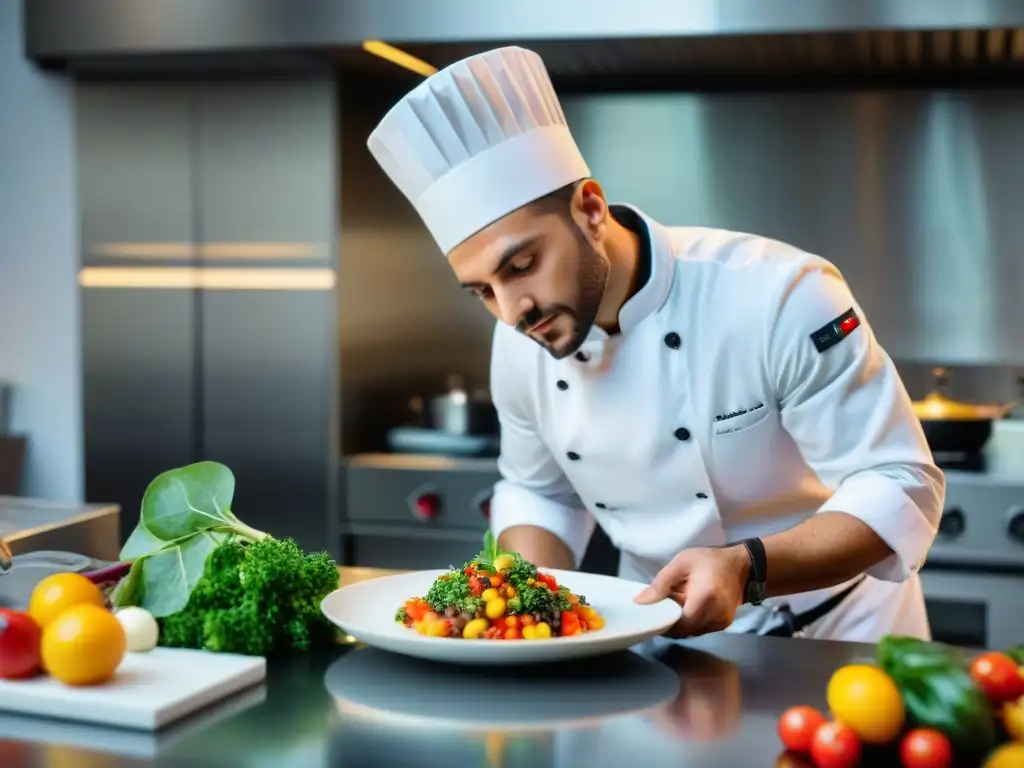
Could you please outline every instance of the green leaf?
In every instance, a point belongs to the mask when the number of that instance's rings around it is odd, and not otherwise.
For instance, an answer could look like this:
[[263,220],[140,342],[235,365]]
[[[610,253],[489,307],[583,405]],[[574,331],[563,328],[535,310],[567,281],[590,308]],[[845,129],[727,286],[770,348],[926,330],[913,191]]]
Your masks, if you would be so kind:
[[132,561],[153,553],[167,546],[169,542],[163,540],[153,535],[140,520],[136,527],[125,543],[119,555],[119,560],[123,562]]
[[230,510],[235,486],[234,475],[225,465],[207,461],[164,472],[152,481],[146,491],[142,503],[141,522],[151,535],[168,542],[208,529],[236,523],[237,519]]
[[142,574],[144,567],[145,558],[134,559],[128,574],[121,579],[111,594],[111,601],[115,608],[140,605],[143,601],[144,585]]
[[185,539],[180,543],[157,552],[142,559],[142,597],[141,606],[158,618],[168,616],[185,608],[193,589],[203,574],[207,558],[214,549],[227,538],[227,534],[211,531],[206,531]]

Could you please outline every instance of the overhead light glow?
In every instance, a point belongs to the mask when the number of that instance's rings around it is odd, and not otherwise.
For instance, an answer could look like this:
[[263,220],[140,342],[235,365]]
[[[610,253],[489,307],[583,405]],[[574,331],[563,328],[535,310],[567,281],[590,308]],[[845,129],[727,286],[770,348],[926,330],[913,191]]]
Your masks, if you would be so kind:
[[363,49],[369,53],[425,77],[429,77],[437,72],[437,68],[422,60],[400,49],[381,41],[373,40],[368,40],[363,43]]

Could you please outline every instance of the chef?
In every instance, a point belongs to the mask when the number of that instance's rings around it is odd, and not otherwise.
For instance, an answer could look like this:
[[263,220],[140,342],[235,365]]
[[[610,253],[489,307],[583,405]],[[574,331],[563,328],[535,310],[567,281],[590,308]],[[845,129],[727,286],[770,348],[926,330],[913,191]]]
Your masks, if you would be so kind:
[[[549,568],[577,568],[597,524],[621,551],[620,577],[650,585],[635,597],[639,603],[671,598],[682,604],[683,616],[668,634],[680,638],[719,630],[865,641],[893,633],[930,638],[918,571],[936,534],[946,489],[897,372],[837,268],[821,257],[764,237],[718,229],[664,226],[631,205],[610,204],[577,147],[540,56],[518,47],[505,47],[459,61],[422,82],[391,109],[367,140],[372,155],[422,218],[461,285],[498,318],[493,339],[490,385],[501,424],[500,475],[491,503],[491,526],[501,546]],[[642,136],[621,137],[643,151]]]

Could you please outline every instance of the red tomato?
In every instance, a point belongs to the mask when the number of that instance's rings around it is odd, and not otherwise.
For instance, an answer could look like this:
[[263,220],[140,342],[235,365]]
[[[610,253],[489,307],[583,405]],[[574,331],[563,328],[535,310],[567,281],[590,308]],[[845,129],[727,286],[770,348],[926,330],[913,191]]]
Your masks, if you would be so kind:
[[900,749],[900,757],[904,768],[949,768],[953,762],[953,749],[947,737],[940,732],[930,729],[915,729],[908,733],[901,742]]
[[579,617],[574,612],[562,612],[560,619],[560,636],[569,636],[581,633],[581,625]]
[[472,595],[478,597],[483,591],[483,586],[479,577],[474,575],[470,577],[469,582],[470,587]]
[[998,652],[988,652],[976,658],[971,667],[971,674],[975,681],[990,701],[1002,702],[1016,699],[1024,693],[1024,685],[1017,665],[1008,655]]
[[0,679],[17,679],[31,677],[37,674],[41,668],[40,652],[42,632],[38,624],[26,613],[0,608]]
[[810,754],[815,765],[819,768],[851,768],[859,762],[861,755],[861,744],[853,730],[842,723],[833,721],[824,723],[816,730],[812,739]]
[[810,751],[814,734],[820,726],[826,723],[826,718],[820,711],[812,707],[802,705],[789,708],[782,715],[778,723],[778,731],[781,741],[787,750],[805,753]]

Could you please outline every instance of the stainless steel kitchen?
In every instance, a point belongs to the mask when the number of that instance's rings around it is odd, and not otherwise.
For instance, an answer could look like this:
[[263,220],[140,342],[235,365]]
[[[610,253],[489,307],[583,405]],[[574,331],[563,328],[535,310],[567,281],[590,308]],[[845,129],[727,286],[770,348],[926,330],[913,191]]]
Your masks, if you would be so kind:
[[[459,0],[76,0],[14,0],[0,10],[0,524],[0,766],[621,765],[629,756],[651,765],[904,766],[1024,766],[1024,220],[1024,4],[1007,1],[719,0],[488,4]],[[565,124],[616,218],[625,204],[665,226],[751,233],[830,261],[848,286],[865,321],[904,385],[945,492],[919,573],[930,641],[890,634],[861,641],[735,630],[669,636],[688,613],[678,590],[653,605],[635,604],[621,517],[630,515],[576,490],[594,529],[572,569],[513,552],[490,515],[515,468],[504,434],[520,416],[500,413],[495,310],[471,292],[425,210],[401,186],[414,176],[415,136],[465,128],[446,76],[460,93],[509,91],[549,106]],[[104,684],[76,684],[51,630],[41,590],[71,574],[93,585],[123,649]],[[236,575],[231,618],[180,619],[212,596],[218,551],[235,537],[240,559],[289,545],[288,609],[255,607],[256,625],[241,619],[248,571]],[[492,53],[538,56],[547,76],[493,75],[493,90],[467,83]],[[978,714],[977,695],[995,696],[978,666],[1014,660],[1013,690]],[[35,678],[16,675],[19,621],[27,616],[41,638]],[[523,621],[512,608],[552,574],[547,590],[572,602]],[[731,494],[709,471],[699,487],[678,478],[679,498],[713,507]],[[590,380],[535,370],[529,387],[587,393]],[[601,417],[564,405],[544,416],[579,432]],[[511,642],[461,644],[475,626],[507,626]],[[678,451],[706,439],[693,422],[665,429]],[[618,434],[623,463],[659,454],[631,449],[645,415],[636,408],[636,434]],[[466,576],[467,592],[445,612],[437,586]],[[895,433],[876,411],[840,429]],[[913,664],[937,668],[954,654],[949,677],[922,682]],[[798,709],[823,723],[802,742],[795,734]],[[153,622],[152,651],[132,650],[143,635],[130,620]],[[752,549],[744,590],[757,580],[764,547]],[[507,692],[481,707],[473,693],[492,684]],[[658,335],[659,355],[681,347],[676,332]],[[965,686],[954,714],[938,713],[956,686]],[[588,362],[574,347],[557,371]],[[902,461],[892,447],[878,451],[880,466]],[[521,585],[507,559],[533,569]],[[765,449],[751,477],[778,459]],[[841,692],[844,673],[866,682]],[[827,442],[824,418],[809,442]]]

